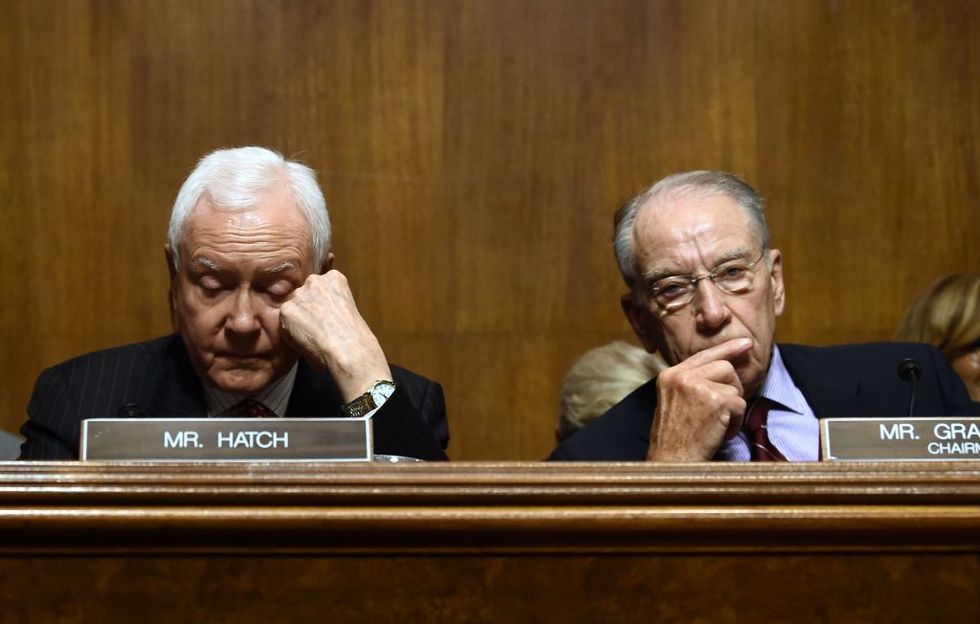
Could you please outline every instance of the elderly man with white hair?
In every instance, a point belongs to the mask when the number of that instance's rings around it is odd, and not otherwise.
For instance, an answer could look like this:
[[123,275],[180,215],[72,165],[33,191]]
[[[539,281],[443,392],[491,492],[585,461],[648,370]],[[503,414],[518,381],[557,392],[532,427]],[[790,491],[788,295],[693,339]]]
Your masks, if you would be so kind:
[[326,203],[311,169],[262,147],[217,150],[203,158],[182,186],[173,207],[166,250],[171,307],[176,333],[162,338],[84,355],[47,369],[39,376],[29,407],[20,459],[69,459],[78,457],[80,424],[83,419],[114,416],[173,417],[237,416],[292,417],[373,416],[375,453],[443,460],[449,434],[440,384],[388,363],[380,344],[357,309],[346,278],[334,268]]
[[969,416],[973,411],[963,385],[937,350],[924,344],[890,343],[817,347],[775,343],[776,320],[786,307],[782,252],[771,246],[761,197],[749,184],[732,174],[715,171],[691,171],[667,176],[624,205],[616,215],[613,237],[614,251],[628,291],[620,301],[631,327],[648,351],[661,353],[669,367],[556,448],[550,457],[555,460],[692,462],[699,461],[813,461],[819,459],[819,419],[838,416],[863,417],[903,415],[910,409],[910,386],[895,371],[904,359],[914,359],[919,370],[916,415]]

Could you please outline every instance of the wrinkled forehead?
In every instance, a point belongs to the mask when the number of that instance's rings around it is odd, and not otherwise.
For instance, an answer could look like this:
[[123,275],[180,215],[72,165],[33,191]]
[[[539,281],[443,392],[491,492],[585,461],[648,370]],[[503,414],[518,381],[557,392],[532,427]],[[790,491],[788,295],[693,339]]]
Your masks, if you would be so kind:
[[180,247],[182,256],[187,259],[187,266],[202,258],[224,266],[249,266],[254,263],[279,264],[286,262],[304,267],[313,260],[312,237],[304,214],[291,202],[268,198],[252,206],[228,208],[217,206],[202,199],[187,220]]
[[201,197],[187,218],[184,228],[184,240],[189,241],[197,235],[206,234],[219,237],[229,236],[233,237],[254,235],[264,233],[277,234],[300,243],[310,244],[312,238],[307,218],[289,194],[274,192],[260,194],[256,203],[239,206],[226,206],[215,204],[207,193]]
[[746,211],[730,196],[720,193],[707,194],[703,192],[679,190],[651,199],[639,209],[633,232],[634,256],[641,271],[661,262],[687,260],[697,257],[709,263],[740,249],[746,251],[759,248],[759,241]]

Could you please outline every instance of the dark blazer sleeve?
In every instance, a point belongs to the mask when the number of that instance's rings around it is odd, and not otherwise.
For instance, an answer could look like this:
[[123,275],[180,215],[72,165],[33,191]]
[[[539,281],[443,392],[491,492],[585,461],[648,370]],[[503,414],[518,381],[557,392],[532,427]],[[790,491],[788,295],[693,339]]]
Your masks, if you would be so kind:
[[28,419],[21,429],[21,433],[26,439],[21,446],[20,459],[29,460],[76,460],[79,434],[77,429],[78,421],[68,384],[57,367],[51,367],[42,372],[36,383],[28,407]]
[[449,437],[444,399],[441,386],[437,383],[400,368],[391,367],[398,386],[395,392],[373,416],[375,454],[398,455],[427,460],[448,460],[445,450]]

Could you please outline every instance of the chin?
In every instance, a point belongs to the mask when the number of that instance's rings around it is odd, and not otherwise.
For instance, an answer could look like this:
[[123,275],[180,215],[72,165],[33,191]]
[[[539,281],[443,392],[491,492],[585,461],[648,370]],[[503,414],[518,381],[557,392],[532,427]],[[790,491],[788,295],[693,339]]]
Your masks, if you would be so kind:
[[267,372],[250,371],[223,371],[217,374],[209,375],[209,381],[211,385],[223,391],[241,394],[253,394],[258,392],[271,382],[272,378]]

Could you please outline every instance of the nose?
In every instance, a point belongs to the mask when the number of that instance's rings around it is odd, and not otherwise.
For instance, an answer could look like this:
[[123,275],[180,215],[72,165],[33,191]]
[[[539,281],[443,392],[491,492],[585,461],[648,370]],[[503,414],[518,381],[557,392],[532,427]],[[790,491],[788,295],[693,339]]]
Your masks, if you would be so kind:
[[696,320],[699,329],[711,333],[725,326],[731,318],[731,312],[727,305],[726,295],[709,279],[701,279],[696,286],[694,301]]
[[235,294],[232,303],[232,307],[226,320],[226,329],[239,334],[246,334],[258,331],[260,327],[258,308],[255,304],[248,288],[240,288]]

